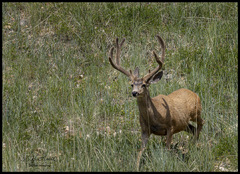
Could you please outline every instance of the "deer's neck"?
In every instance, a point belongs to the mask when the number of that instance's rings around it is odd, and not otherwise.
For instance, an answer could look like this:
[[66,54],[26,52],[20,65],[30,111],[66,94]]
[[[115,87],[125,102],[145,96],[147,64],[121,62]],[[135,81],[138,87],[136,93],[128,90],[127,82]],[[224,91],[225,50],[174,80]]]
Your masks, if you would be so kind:
[[138,97],[137,99],[137,103],[139,108],[140,115],[144,117],[150,117],[148,116],[152,117],[154,112],[154,105],[153,105],[148,89],[142,97]]

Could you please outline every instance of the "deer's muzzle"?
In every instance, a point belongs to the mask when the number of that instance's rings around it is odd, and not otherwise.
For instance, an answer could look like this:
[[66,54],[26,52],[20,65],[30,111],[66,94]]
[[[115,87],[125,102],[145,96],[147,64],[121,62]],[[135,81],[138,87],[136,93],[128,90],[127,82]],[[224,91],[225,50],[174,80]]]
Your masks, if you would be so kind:
[[135,91],[133,91],[132,94],[134,97],[137,97],[139,93]]

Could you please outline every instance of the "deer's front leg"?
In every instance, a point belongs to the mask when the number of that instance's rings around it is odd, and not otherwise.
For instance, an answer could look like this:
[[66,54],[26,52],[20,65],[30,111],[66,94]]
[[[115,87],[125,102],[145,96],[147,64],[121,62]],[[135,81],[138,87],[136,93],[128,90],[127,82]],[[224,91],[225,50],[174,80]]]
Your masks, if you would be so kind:
[[140,150],[138,154],[137,161],[137,172],[139,170],[140,160],[140,159],[145,148],[149,138],[150,134],[147,132],[142,132],[142,145]]

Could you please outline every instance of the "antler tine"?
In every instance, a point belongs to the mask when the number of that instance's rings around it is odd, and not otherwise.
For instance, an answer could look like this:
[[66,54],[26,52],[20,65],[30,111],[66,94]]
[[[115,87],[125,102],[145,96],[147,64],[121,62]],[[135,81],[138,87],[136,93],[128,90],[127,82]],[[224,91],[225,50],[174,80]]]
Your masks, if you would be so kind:
[[161,46],[162,55],[162,59],[161,61],[155,51],[153,51],[154,56],[157,63],[158,63],[158,67],[157,67],[152,71],[149,70],[149,73],[143,77],[146,81],[152,77],[152,75],[153,75],[161,69],[164,61],[165,55],[165,46],[164,42],[160,36],[158,35],[157,34],[157,38]]
[[117,50],[116,53],[117,51],[116,56],[116,64],[119,65],[120,65],[120,54],[121,48],[124,42],[125,42],[125,37],[120,44],[119,46],[118,39],[117,37],[116,40],[116,46]]
[[165,45],[163,39],[158,35],[157,34],[157,38],[161,46],[162,56],[161,54],[162,59],[161,62],[164,63],[165,55]]
[[120,64],[120,49],[123,44],[125,40],[124,38],[123,40],[120,44],[119,46],[118,42],[118,38],[116,38],[117,51],[116,55],[117,53],[116,58],[116,64],[114,63],[112,59],[113,59],[113,53],[114,47],[111,48],[110,51],[109,61],[110,63],[113,67],[114,68],[119,71],[121,72],[132,79],[133,77],[132,73],[130,72],[132,71],[129,72],[121,67]]

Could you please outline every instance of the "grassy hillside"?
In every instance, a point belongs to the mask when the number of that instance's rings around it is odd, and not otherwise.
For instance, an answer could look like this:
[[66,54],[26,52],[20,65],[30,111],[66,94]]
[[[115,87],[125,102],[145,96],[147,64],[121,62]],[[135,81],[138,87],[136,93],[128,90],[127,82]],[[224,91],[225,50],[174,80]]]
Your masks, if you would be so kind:
[[131,88],[127,77],[112,68],[108,60],[109,50],[115,43],[115,38],[127,38],[121,53],[122,65],[128,69],[140,68],[140,75],[144,75],[148,70],[157,66],[152,54],[152,50],[156,50],[160,54],[160,49],[155,36],[159,34],[166,43],[166,55],[164,67],[164,79],[150,87],[151,96],[155,96],[161,93],[166,95],[182,87],[187,88],[197,93],[201,98],[203,110],[202,118],[206,121],[197,144],[190,143],[191,135],[185,132],[173,135],[172,150],[167,150],[165,144],[165,137],[152,135],[142,158],[140,171],[175,171],[179,172],[192,171],[238,171],[238,165],[238,65],[238,10],[237,3],[2,3],[2,144],[2,163],[3,171],[135,171],[136,157],[141,144],[141,137],[138,110],[135,98],[131,97]]

